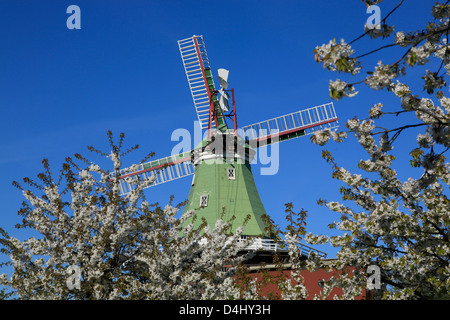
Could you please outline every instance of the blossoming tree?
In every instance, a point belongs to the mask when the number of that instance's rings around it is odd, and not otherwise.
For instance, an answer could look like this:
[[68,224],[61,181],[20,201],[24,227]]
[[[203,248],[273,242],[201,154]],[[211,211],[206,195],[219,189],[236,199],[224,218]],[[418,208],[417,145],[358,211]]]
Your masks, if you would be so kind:
[[[118,178],[111,178],[110,172],[102,169],[77,153],[76,159],[66,158],[59,177],[55,178],[51,172],[48,160],[43,160],[44,172],[38,175],[38,182],[25,177],[24,181],[29,190],[14,181],[15,186],[21,190],[26,200],[19,212],[23,217],[23,222],[16,227],[32,229],[37,235],[24,241],[10,236],[2,228],[0,242],[3,252],[10,256],[13,273],[9,280],[6,274],[0,275],[0,284],[10,287],[14,295],[21,299],[215,299],[239,297],[240,290],[232,284],[236,265],[246,257],[235,255],[246,244],[237,242],[241,229],[232,235],[227,230],[230,226],[224,221],[220,220],[211,228],[205,224],[194,230],[191,223],[184,226],[185,220],[192,217],[193,211],[179,219],[175,216],[178,209],[170,203],[164,209],[148,203],[142,191],[143,187],[152,180],[140,182],[135,190],[124,196],[120,195]],[[108,155],[90,147],[94,151],[111,159],[117,172],[121,166],[121,157],[135,148],[122,152],[123,134],[118,145],[113,144],[112,133],[108,132],[112,151]],[[225,260],[231,267],[223,268]]]
[[[336,267],[353,266],[357,269],[351,276],[332,281],[327,284],[341,286],[350,295],[355,295],[367,286],[367,268],[372,265],[378,266],[381,273],[381,281],[386,290],[381,290],[380,296],[387,299],[450,298],[450,202],[448,196],[450,177],[450,166],[445,156],[450,147],[450,131],[449,126],[450,98],[446,97],[447,84],[446,80],[450,73],[450,48],[448,43],[450,27],[450,1],[440,1],[430,6],[430,22],[415,31],[395,31],[394,26],[388,25],[389,19],[406,1],[402,0],[381,20],[379,28],[366,28],[364,34],[350,42],[333,40],[315,49],[315,60],[328,70],[338,72],[349,79],[361,77],[355,81],[337,79],[329,83],[330,98],[337,99],[355,96],[357,86],[365,86],[376,91],[384,90],[394,95],[398,102],[396,109],[386,109],[382,103],[377,103],[370,108],[367,119],[354,118],[347,121],[347,132],[319,132],[311,138],[316,144],[324,145],[332,138],[339,142],[347,138],[347,133],[354,135],[368,157],[359,161],[358,166],[362,174],[352,173],[339,165],[329,151],[323,151],[323,156],[333,169],[332,177],[346,184],[340,190],[343,199],[347,204],[320,199],[319,203],[340,214],[340,220],[333,223],[330,227],[344,232],[340,236],[308,235],[309,240],[315,243],[330,243],[339,248]],[[397,137],[420,130],[411,136],[410,164],[419,174],[404,181],[399,179],[395,166],[394,148]],[[382,38],[387,43],[368,52],[357,54],[352,47],[365,38]],[[365,76],[361,76],[363,58],[370,55],[377,57],[378,63]],[[390,128],[377,125],[380,121],[393,116],[397,119]],[[396,57],[381,54],[389,47],[396,47],[401,53]],[[406,76],[413,72],[413,67],[422,71],[422,76],[416,78]],[[414,92],[411,86],[421,82],[424,92]],[[379,4],[383,1],[365,0],[367,6]]]
[[[120,194],[118,176],[123,156],[138,147],[136,146],[122,153],[123,133],[118,144],[114,144],[112,133],[108,131],[111,153],[104,153],[90,146],[90,150],[110,159],[113,163],[115,175],[78,154],[65,160],[59,178],[54,177],[47,159],[43,160],[44,173],[38,174],[36,182],[29,178],[23,178],[27,188],[16,182],[12,183],[23,192],[25,199],[19,213],[24,219],[15,227],[31,229],[35,235],[23,241],[8,235],[6,231],[0,228],[0,251],[9,256],[11,261],[4,263],[13,267],[12,275],[0,274],[0,284],[10,289],[0,291],[0,298],[15,297],[21,299],[256,299],[262,298],[262,284],[275,281],[280,290],[281,297],[293,299],[304,298],[308,295],[299,271],[305,267],[314,268],[317,259],[302,260],[298,245],[304,232],[304,220],[307,212],[294,213],[291,206],[287,209],[290,225],[286,234],[291,263],[298,271],[291,277],[272,277],[268,275],[263,282],[250,277],[241,263],[254,254],[243,249],[249,244],[240,238],[244,226],[238,228],[233,235],[230,231],[231,224],[218,218],[215,226],[207,226],[206,221],[194,230],[195,212],[188,212],[177,218],[178,206],[172,206],[172,200],[163,208],[149,203],[142,190],[148,184],[152,183],[154,176],[145,181],[133,181],[137,188],[125,195]],[[271,231],[282,234],[275,226]],[[293,287],[292,280],[299,284]]]

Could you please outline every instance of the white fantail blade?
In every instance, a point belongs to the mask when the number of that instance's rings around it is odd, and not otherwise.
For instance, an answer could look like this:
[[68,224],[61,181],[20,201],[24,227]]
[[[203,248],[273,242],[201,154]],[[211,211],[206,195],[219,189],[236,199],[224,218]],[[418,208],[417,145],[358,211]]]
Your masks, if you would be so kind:
[[227,82],[229,71],[225,69],[221,68],[219,69],[218,70],[218,74],[219,82],[222,88],[226,90],[228,86],[228,82]]
[[223,112],[228,112],[229,110],[229,102],[228,104],[229,95],[228,93],[223,90],[225,89],[220,89],[219,91],[220,95],[219,102],[220,107]]

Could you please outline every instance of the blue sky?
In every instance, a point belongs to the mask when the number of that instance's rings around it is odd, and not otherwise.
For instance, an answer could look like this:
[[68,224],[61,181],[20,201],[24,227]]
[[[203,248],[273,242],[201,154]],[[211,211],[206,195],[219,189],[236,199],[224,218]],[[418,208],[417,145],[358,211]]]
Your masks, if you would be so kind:
[[[99,159],[87,151],[88,144],[107,151],[106,130],[112,130],[117,136],[124,131],[128,146],[139,144],[141,149],[123,160],[125,166],[133,164],[152,151],[160,158],[168,156],[177,142],[170,141],[172,132],[179,128],[194,130],[195,113],[176,41],[196,34],[204,37],[211,67],[228,69],[230,86],[235,88],[239,127],[331,101],[328,94],[328,80],[346,76],[327,72],[314,61],[312,52],[316,46],[327,42],[334,37],[352,40],[363,33],[364,24],[369,16],[362,1],[196,1],[62,1],[42,1],[0,0],[0,168],[2,175],[0,180],[1,226],[13,235],[26,238],[26,233],[16,231],[13,226],[21,220],[17,213],[23,199],[20,191],[12,187],[12,181],[35,176],[41,169],[41,161],[46,156],[57,173],[64,158],[78,152],[88,156],[93,160]],[[339,217],[316,203],[317,199],[340,200],[339,183],[331,179],[331,169],[321,157],[321,147],[312,144],[307,137],[284,142],[280,146],[280,167],[276,176],[260,176],[257,164],[254,169],[256,183],[266,209],[276,223],[284,226],[284,203],[293,202],[296,210],[303,208],[309,212],[307,231],[330,234],[327,225]],[[383,102],[387,111],[399,110],[399,101],[386,92],[376,93],[358,86],[358,97],[334,102],[343,129],[346,120],[356,116],[365,118],[372,104]],[[389,20],[398,31],[425,27],[433,1],[414,0],[406,2]],[[150,200],[165,205],[172,193],[179,202],[187,198],[191,177],[147,189],[146,194]],[[357,170],[357,161],[365,157],[353,138],[344,143],[325,146],[345,168]],[[414,133],[400,136],[396,146],[399,172],[404,180],[413,172],[408,166],[407,154],[415,140]],[[73,3],[81,8],[81,30],[68,30],[66,8]],[[381,42],[364,40],[355,44],[355,49],[363,53],[377,47]],[[396,61],[401,51],[389,48],[382,56],[388,62]],[[397,4],[396,0],[380,4],[382,18]],[[372,66],[378,60],[379,56],[363,60],[364,66]],[[319,248],[333,257],[337,250],[327,247]],[[412,80],[409,85],[417,87],[417,93],[422,93],[421,84]],[[414,69],[411,74],[416,77],[423,71]]]

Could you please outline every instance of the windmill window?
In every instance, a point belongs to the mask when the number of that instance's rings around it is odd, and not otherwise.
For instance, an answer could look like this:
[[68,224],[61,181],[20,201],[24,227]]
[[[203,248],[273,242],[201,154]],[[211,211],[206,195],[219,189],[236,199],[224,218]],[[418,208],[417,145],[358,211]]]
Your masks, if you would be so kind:
[[208,204],[208,195],[202,195],[200,198],[200,207],[206,207]]
[[234,180],[236,179],[235,172],[235,168],[228,168],[228,179],[230,180]]

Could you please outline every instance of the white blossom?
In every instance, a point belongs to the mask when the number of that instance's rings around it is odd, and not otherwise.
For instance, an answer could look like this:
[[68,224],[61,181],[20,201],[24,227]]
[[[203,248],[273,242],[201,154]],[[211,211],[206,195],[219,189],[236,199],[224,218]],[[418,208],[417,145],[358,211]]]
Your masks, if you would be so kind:
[[423,148],[429,148],[433,145],[433,141],[432,136],[428,133],[424,133],[426,134],[418,134],[417,137],[417,143]]
[[395,43],[402,47],[405,47],[409,44],[406,42],[406,38],[404,32],[400,31],[401,32],[397,32],[395,36]]
[[323,62],[326,69],[333,71],[339,71],[348,72],[354,74],[358,73],[361,69],[360,64],[356,59],[350,57],[354,52],[350,45],[345,42],[342,38],[338,44],[335,39],[326,44],[321,46],[317,46],[314,51],[316,55],[315,54],[315,58],[317,63]]
[[382,114],[381,107],[383,107],[383,105],[382,103],[378,103],[378,104],[373,105],[369,112],[369,116],[373,119],[379,119]]
[[407,58],[409,59],[411,65],[417,64],[419,65],[423,65],[429,62],[429,58],[430,54],[426,49],[426,46],[422,46],[418,47],[413,46],[408,54]]
[[384,88],[389,88],[394,85],[392,81],[398,74],[393,70],[391,66],[383,64],[382,61],[378,61],[378,63],[374,71],[371,75],[366,78],[366,82],[369,87],[376,90],[380,90]]
[[[447,78],[450,74],[450,50],[447,42],[450,5],[436,2],[431,8],[432,20],[426,27],[420,30],[396,32],[394,43],[401,52],[397,57],[388,56],[385,63],[381,53],[383,48],[392,47],[391,43],[368,52],[352,53],[364,57],[372,54],[378,63],[363,81],[353,81],[375,90],[385,89],[398,99],[398,104],[390,103],[388,108],[373,104],[369,111],[369,121],[356,118],[347,120],[346,125],[369,159],[358,160],[358,173],[340,167],[329,151],[322,154],[333,167],[333,177],[344,183],[340,190],[344,202],[320,200],[319,202],[338,214],[340,219],[329,225],[341,233],[321,239],[339,248],[334,266],[340,270],[351,266],[354,274],[330,279],[323,284],[326,292],[337,286],[344,290],[343,299],[352,297],[363,289],[368,275],[363,272],[371,263],[380,267],[382,277],[389,285],[389,289],[375,292],[376,298],[389,299],[449,299],[450,271],[448,264],[450,257],[450,216],[448,190],[450,179],[450,165],[447,160],[450,143],[449,115],[450,101],[442,90],[447,87]],[[411,149],[407,155],[416,175],[401,179],[396,169],[403,169],[404,165],[397,165],[396,154],[393,148],[400,135],[404,144],[411,143]],[[424,66],[425,74],[417,77],[414,72],[409,73],[409,67]],[[408,73],[408,79],[414,86],[409,86],[398,79]],[[372,38],[383,36],[380,31],[367,34]],[[423,92],[414,92],[417,83],[422,83]],[[332,62],[323,56],[324,67]],[[313,241],[320,237],[313,235],[307,238]],[[365,0],[366,5],[372,5],[373,1]]]
[[406,95],[411,93],[410,89],[408,88],[410,87],[405,84],[401,83],[397,80],[395,85],[392,90],[396,96],[401,98],[402,97]]
[[329,85],[329,87],[330,97],[334,99],[339,99],[343,97],[353,97],[357,95],[358,93],[353,86],[350,85],[344,81],[338,79],[334,81],[330,80]]

